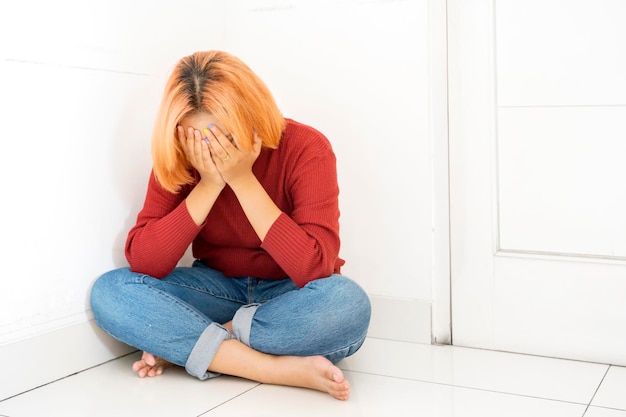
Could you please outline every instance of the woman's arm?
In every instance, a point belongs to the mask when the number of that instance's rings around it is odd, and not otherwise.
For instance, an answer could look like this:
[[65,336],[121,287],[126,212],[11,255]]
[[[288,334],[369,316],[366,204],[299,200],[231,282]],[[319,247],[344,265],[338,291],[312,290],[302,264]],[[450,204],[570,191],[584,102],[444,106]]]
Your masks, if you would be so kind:
[[150,177],[149,186],[143,208],[138,216],[136,224],[129,233],[126,245],[126,256],[133,271],[140,272],[159,278],[166,276],[173,270],[201,229],[207,216],[225,185],[225,183],[214,164],[207,144],[198,130],[191,127],[185,130],[179,125],[177,134],[188,160],[200,176],[199,182],[189,191],[189,185],[177,194],[171,193],[161,187],[153,173]]
[[158,278],[164,277],[172,271],[198,233],[200,228],[190,216],[185,199],[185,192],[174,194],[162,188],[156,179],[153,173],[151,173],[143,208],[138,214],[136,223],[129,233],[126,241],[125,254],[130,266],[131,270],[149,275]]
[[339,270],[344,261],[339,258],[340,241],[339,232],[339,218],[338,197],[339,191],[336,174],[336,164],[334,154],[329,146],[325,149],[317,150],[312,157],[299,159],[297,166],[293,168],[289,184],[289,191],[293,209],[289,215],[283,213],[273,224],[266,235],[261,246],[289,275],[296,284],[301,287],[311,280],[328,277]]
[[297,155],[282,162],[289,165],[285,171],[289,172],[288,191],[294,207],[289,216],[276,205],[252,171],[252,165],[260,150],[260,143],[257,139],[252,153],[242,152],[223,137],[218,130],[214,131],[218,140],[210,150],[220,158],[216,160],[216,165],[235,194],[246,216],[262,243],[261,246],[291,278],[298,286],[303,286],[309,281],[331,275],[342,262],[338,259],[339,245],[339,229],[338,190],[336,174],[336,160],[329,143],[321,134],[307,128],[301,132],[307,137],[292,139],[299,144],[307,143],[303,148],[295,151]]

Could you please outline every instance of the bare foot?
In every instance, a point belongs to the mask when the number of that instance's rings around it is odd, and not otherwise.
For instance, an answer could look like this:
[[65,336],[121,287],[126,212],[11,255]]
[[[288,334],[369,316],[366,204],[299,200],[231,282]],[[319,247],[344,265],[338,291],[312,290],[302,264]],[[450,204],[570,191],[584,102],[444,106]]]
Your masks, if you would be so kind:
[[[264,383],[307,388],[325,392],[338,400],[347,400],[350,395],[350,385],[339,368],[322,356],[303,357],[299,356],[276,356],[264,354],[253,350],[234,339],[230,339],[222,343],[210,367],[213,371],[226,374],[234,375]],[[133,364],[132,369],[141,377],[153,377],[162,374],[164,369],[174,365],[165,360],[147,352],[143,352],[142,358]]]
[[310,358],[313,365],[313,369],[317,372],[313,374],[313,383],[317,386],[312,386],[312,388],[328,393],[335,398],[341,400],[348,400],[350,393],[350,384],[344,377],[343,372],[324,357],[319,356]]
[[350,383],[345,379],[342,371],[328,360],[321,356],[307,357],[301,357],[283,356],[276,359],[285,363],[281,364],[286,366],[282,369],[288,371],[282,375],[277,375],[277,380],[271,383],[309,388],[328,393],[333,397],[340,400],[347,400],[350,395]]
[[138,376],[142,378],[146,377],[152,377],[157,376],[162,374],[165,368],[173,366],[171,363],[161,358],[157,357],[150,353],[144,351],[140,360],[135,362],[132,367],[133,371],[137,372]]
[[230,339],[222,342],[218,348],[209,367],[209,371],[241,377],[263,383],[308,388],[328,393],[333,397],[340,400],[348,400],[350,393],[350,385],[339,368],[323,356],[278,356],[266,354],[253,349],[235,339]]

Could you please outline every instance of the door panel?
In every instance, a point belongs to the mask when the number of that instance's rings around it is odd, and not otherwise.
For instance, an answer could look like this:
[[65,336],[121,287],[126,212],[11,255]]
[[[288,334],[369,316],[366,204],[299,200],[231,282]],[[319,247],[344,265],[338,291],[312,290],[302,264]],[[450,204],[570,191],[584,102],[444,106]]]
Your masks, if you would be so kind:
[[609,52],[626,49],[626,32],[619,22],[626,20],[626,3],[609,0],[569,1],[565,0],[448,0],[449,53],[451,258],[453,344],[626,365],[626,170],[623,163],[626,150],[626,85],[614,68],[626,67],[626,55]]
[[626,186],[621,186],[621,179],[626,179],[625,154],[622,149],[626,140],[626,107],[538,107],[504,108],[500,107],[497,114],[498,118],[497,142],[498,208],[499,220],[498,235],[501,251],[518,251],[551,254],[572,254],[626,260],[626,214],[623,209],[626,198]]

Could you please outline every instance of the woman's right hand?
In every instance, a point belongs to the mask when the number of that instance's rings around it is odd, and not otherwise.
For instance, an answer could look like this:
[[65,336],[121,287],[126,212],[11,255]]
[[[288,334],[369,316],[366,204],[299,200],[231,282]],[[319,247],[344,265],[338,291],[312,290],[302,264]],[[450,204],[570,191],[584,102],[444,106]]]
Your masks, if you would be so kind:
[[212,158],[208,143],[206,143],[201,132],[190,127],[186,130],[181,126],[177,126],[177,135],[184,150],[186,157],[191,164],[198,172],[201,178],[201,183],[211,184],[213,187],[217,187],[221,190],[226,184],[215,164]]

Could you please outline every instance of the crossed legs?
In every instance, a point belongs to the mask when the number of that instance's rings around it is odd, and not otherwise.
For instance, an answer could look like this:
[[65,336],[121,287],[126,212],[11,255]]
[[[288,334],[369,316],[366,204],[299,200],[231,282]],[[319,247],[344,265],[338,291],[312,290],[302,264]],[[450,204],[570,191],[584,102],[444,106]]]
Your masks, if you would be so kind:
[[[259,304],[249,324],[238,324],[245,329],[233,329],[232,321],[227,321],[220,327],[231,336],[215,342],[212,357],[207,357],[208,365],[205,369],[211,375],[228,374],[264,383],[308,388],[326,392],[335,398],[345,400],[350,395],[350,385],[334,362],[355,352],[363,341],[369,320],[369,302],[361,293],[362,322],[358,329],[341,329],[342,322],[335,324],[324,341],[315,348],[319,352],[303,351],[303,347],[311,344],[306,339],[298,346],[301,335],[291,340],[286,335],[290,328],[312,325],[317,330],[321,325],[313,323],[325,318],[324,329],[328,326],[328,303],[324,306],[316,305],[316,298],[326,299],[324,288],[335,282],[337,286],[330,292],[341,298],[342,290],[353,291],[357,286],[336,280],[325,283],[321,280],[310,294],[287,291],[288,295],[279,294],[276,298]],[[187,303],[185,292],[191,288],[198,292],[197,281],[186,279],[182,290],[167,288],[167,279],[163,282],[122,269],[104,275],[92,289],[92,309],[99,325],[115,337],[144,351],[142,358],[133,365],[133,370],[141,377],[158,376],[172,363],[184,367],[189,357],[204,351],[197,341],[203,339],[197,335],[212,325],[213,321],[195,306],[198,302]],[[277,330],[274,324],[267,325],[268,320],[284,315],[293,308],[294,302],[302,304],[302,300],[310,300],[311,304],[305,307],[307,311],[313,310],[313,314],[295,314],[299,323],[285,317],[286,327]],[[229,312],[220,311],[214,314],[222,318],[232,316],[245,302],[232,303],[233,295],[232,291],[218,301],[214,301],[214,294],[207,295],[212,289],[203,288],[199,291],[209,298],[204,304],[219,304],[228,300],[232,305]],[[349,343],[332,340],[336,334],[363,334]],[[245,344],[233,335],[244,332],[249,341]],[[172,343],[172,335],[184,335],[179,343]],[[141,314],[136,311],[136,306],[143,307]],[[189,268],[195,273],[202,268]],[[338,300],[327,300],[331,305]],[[324,334],[313,333],[324,339]],[[349,319],[342,324],[355,322]],[[129,298],[120,298],[125,293]],[[289,301],[297,293],[296,299]]]

